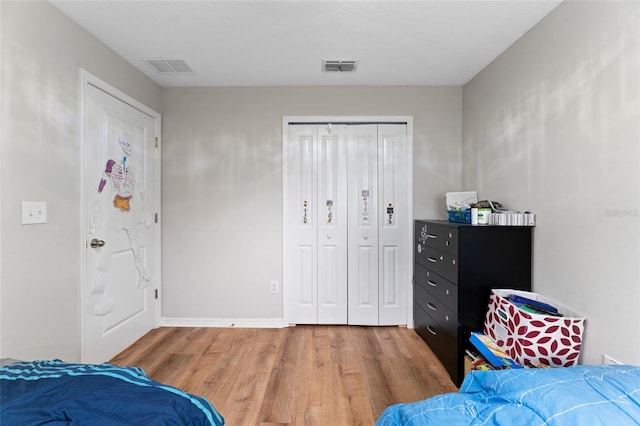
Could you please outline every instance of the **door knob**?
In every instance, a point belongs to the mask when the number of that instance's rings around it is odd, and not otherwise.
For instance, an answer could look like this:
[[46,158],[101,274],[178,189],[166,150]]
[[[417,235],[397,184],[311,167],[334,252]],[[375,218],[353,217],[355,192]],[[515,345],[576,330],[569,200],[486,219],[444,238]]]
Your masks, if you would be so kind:
[[364,240],[368,240],[369,236],[368,238],[368,235],[364,235],[363,238]]
[[95,238],[91,240],[90,245],[93,248],[103,247],[105,245],[105,241],[96,239]]

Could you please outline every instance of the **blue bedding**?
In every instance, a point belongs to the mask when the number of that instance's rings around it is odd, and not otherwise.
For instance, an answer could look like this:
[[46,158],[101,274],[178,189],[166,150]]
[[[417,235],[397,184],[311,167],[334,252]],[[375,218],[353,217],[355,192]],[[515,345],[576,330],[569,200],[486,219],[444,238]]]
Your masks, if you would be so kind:
[[473,371],[467,375],[458,393],[443,394],[423,401],[394,405],[387,408],[377,421],[376,426],[407,425],[532,425],[572,426],[579,425],[640,425],[640,366],[576,366],[564,368]]
[[132,367],[120,367],[109,364],[73,364],[51,359],[50,361],[20,362],[0,368],[0,425],[44,424],[115,425],[205,425],[223,426],[223,418],[205,398],[199,397],[149,379],[142,368]]

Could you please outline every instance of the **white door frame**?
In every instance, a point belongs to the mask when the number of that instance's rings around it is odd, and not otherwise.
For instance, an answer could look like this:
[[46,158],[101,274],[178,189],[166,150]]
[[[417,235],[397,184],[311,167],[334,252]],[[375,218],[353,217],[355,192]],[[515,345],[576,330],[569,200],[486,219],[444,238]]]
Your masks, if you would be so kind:
[[[411,253],[413,253],[413,126],[413,116],[283,116],[282,132],[283,138],[282,142],[283,180],[282,191],[284,195],[287,187],[287,163],[286,148],[289,134],[288,133],[289,124],[296,123],[319,124],[330,123],[334,124],[347,123],[373,123],[377,124],[398,123],[406,123],[407,129],[407,149],[406,166],[407,180],[406,239],[406,292],[406,323],[408,328],[413,328],[413,286],[412,282],[413,270],[413,261]],[[290,292],[287,291],[287,283],[283,280],[282,284],[283,322],[285,326],[290,324],[289,301]],[[287,224],[285,200],[283,196],[283,242],[286,241]],[[289,265],[283,243],[283,276]]]
[[[86,140],[84,126],[85,118],[84,114],[85,106],[86,86],[90,85],[108,94],[154,119],[155,125],[155,131],[158,142],[156,161],[156,174],[154,178],[157,183],[156,205],[154,206],[155,212],[160,213],[161,201],[161,115],[155,111],[85,70],[80,68],[79,73],[79,128],[80,164],[79,172],[80,204],[80,239],[79,243],[80,263],[80,290],[78,294],[78,309],[77,313],[80,329],[80,353],[81,363],[86,359],[84,342],[85,338],[85,321],[82,312],[86,298],[87,280],[88,281],[85,258],[87,225],[86,220],[86,204],[84,162]],[[161,227],[156,225],[155,230],[156,248],[158,255],[156,263],[156,269],[152,273],[159,296],[155,299],[155,311],[154,326],[158,327],[160,323],[161,292],[159,290],[161,286]]]

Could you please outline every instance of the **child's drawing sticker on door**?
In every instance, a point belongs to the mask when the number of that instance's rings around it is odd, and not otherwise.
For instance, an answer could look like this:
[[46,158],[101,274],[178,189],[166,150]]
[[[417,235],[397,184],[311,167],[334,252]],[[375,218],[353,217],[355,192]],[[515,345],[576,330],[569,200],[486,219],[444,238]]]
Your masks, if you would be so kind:
[[116,194],[113,201],[113,206],[118,209],[122,211],[130,211],[131,208],[129,203],[132,197],[132,196],[125,197],[121,197],[121,196]]
[[[151,283],[152,278],[145,269],[143,256],[144,252],[136,238],[136,230],[140,213],[142,213],[142,223],[149,227],[148,212],[138,210],[146,209],[143,190],[139,190],[140,197],[136,212],[132,203],[136,189],[136,180],[133,172],[132,159],[133,144],[130,135],[121,131],[112,141],[115,145],[116,150],[111,154],[118,159],[107,159],[98,185],[95,205],[89,218],[91,234],[95,233],[99,219],[99,195],[103,194],[109,182],[113,198],[112,204],[115,209],[127,215],[122,215],[115,211],[103,220],[105,225],[102,234],[108,235],[107,239],[119,232],[125,232],[127,236],[138,275],[138,288],[145,288]],[[114,309],[114,303],[111,297],[106,293],[107,280],[110,273],[112,252],[109,248],[101,248],[92,286],[89,296],[89,312],[95,315],[106,315]]]
[[109,178],[111,181],[114,194],[113,204],[114,208],[127,212],[131,210],[130,202],[133,197],[136,185],[134,174],[130,164],[127,163],[132,150],[132,145],[130,136],[125,133],[118,134],[117,144],[118,150],[121,155],[121,159],[120,163],[110,158],[106,163],[104,172],[98,186],[98,193],[102,193]]
[[361,196],[362,200],[361,207],[361,223],[365,225],[370,223],[369,222],[369,191],[370,190],[366,189],[361,191]]
[[126,163],[127,157],[123,157],[121,162],[114,164],[111,175],[112,182],[115,193],[123,197],[128,196],[132,194],[131,187],[131,182],[126,181],[131,181],[130,172],[130,167],[128,167]]
[[126,133],[120,133],[118,136],[118,144],[121,151],[123,155],[127,156],[131,155],[131,146],[132,148],[131,140],[131,136]]
[[111,179],[110,178],[115,161],[111,159],[109,159],[106,164],[105,167],[102,178],[100,179],[98,187],[98,193],[102,193],[107,182],[107,179]]

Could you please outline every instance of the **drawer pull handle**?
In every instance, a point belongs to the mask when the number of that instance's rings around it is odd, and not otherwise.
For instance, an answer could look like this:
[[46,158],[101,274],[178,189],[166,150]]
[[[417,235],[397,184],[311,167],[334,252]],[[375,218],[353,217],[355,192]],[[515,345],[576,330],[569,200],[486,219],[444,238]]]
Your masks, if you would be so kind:
[[426,237],[428,238],[437,239],[437,235],[431,234],[427,234]]
[[437,283],[434,282],[430,280],[427,280],[427,282],[430,286],[435,287],[437,287]]
[[426,327],[429,332],[435,336],[437,336],[437,333],[433,330],[431,328],[428,324]]
[[434,306],[436,305],[434,305],[429,302],[428,301],[427,305],[431,310],[436,311],[437,311],[437,308]]
[[428,261],[429,261],[433,263],[437,263],[437,259],[431,257],[427,257]]

